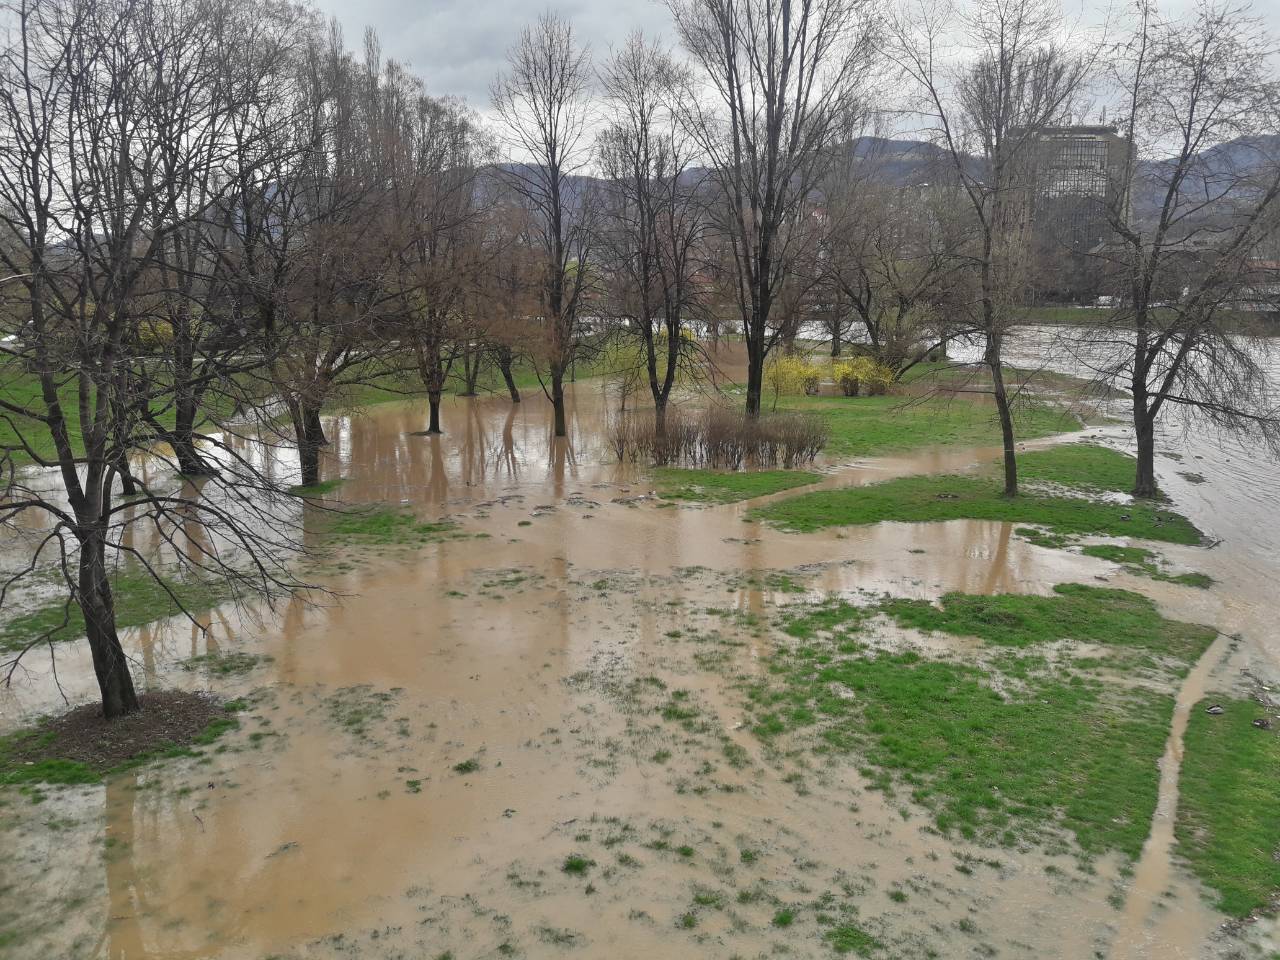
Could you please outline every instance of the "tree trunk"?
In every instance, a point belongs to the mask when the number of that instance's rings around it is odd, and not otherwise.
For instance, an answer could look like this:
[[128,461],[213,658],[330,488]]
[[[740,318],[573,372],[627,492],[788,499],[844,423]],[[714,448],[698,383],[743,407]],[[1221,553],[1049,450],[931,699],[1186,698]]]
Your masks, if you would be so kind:
[[320,448],[327,444],[320,419],[319,410],[302,405],[295,416],[295,434],[298,445],[299,459],[301,471],[301,486],[312,486],[319,483]]
[[86,634],[101,695],[104,718],[113,719],[138,710],[138,700],[128,665],[117,634],[111,586],[106,573],[104,532],[96,527],[80,539],[78,582],[78,600],[86,626]]
[[1147,313],[1142,309],[1135,318],[1135,348],[1131,387],[1133,418],[1137,448],[1137,457],[1133,495],[1138,498],[1153,499],[1158,496],[1154,466],[1155,444],[1155,413],[1152,408],[1148,386],[1150,371],[1148,358]]
[[1154,418],[1144,410],[1140,411],[1135,397],[1135,430],[1137,442],[1137,458],[1135,483],[1133,494],[1137,498],[1153,499],[1158,497],[1154,464],[1155,460],[1155,429]]
[[839,331],[833,331],[832,338],[832,342],[830,355],[833,359],[841,357],[842,345],[842,340]]
[[462,359],[463,363],[463,372],[464,388],[462,396],[475,396],[477,392],[477,385],[482,363],[483,351],[473,348],[469,343],[464,346]]
[[175,425],[171,440],[178,466],[179,473],[185,476],[199,476],[210,475],[215,472],[197,452],[194,440],[194,425],[197,415],[197,403],[194,397],[184,391],[179,393],[175,403]]
[[1018,483],[1014,428],[1009,400],[1001,369],[1001,346],[999,338],[992,338],[989,342],[985,359],[993,377],[993,389],[1002,432],[1005,485],[1003,493],[1007,497],[1015,497],[1018,492]]
[[560,438],[567,437],[564,394],[563,387],[563,370],[558,364],[554,364],[551,369],[551,397],[554,414],[554,436]]
[[304,408],[304,420],[308,437],[313,444],[318,447],[326,446],[328,441],[323,429],[319,409]]
[[521,397],[513,376],[512,369],[512,361],[510,356],[504,353],[499,356],[498,363],[512,402],[517,403],[521,403]]
[[429,425],[427,431],[428,434],[438,434],[442,433],[440,425],[440,413],[441,393],[438,391],[428,391],[429,413]]
[[655,435],[658,437],[665,437],[666,431],[667,397],[658,395],[655,399]]
[[748,336],[747,341],[748,363],[748,378],[746,400],[746,412],[749,417],[756,417],[760,414],[763,383],[764,353],[761,345],[754,337]]
[[121,494],[125,497],[132,497],[137,495],[138,491],[138,486],[128,466],[127,454],[121,453],[117,462],[117,472],[121,479]]

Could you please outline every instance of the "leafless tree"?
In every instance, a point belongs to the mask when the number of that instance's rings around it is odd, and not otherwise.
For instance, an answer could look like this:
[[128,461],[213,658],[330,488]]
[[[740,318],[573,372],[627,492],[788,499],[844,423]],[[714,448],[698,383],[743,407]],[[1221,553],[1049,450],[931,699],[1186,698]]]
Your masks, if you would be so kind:
[[824,199],[821,316],[831,338],[831,356],[840,357],[842,342],[861,326],[870,352],[900,377],[952,337],[969,332],[963,320],[972,217],[966,215],[967,202],[948,170],[936,168],[943,160],[924,166],[911,183],[895,183],[885,172],[882,141],[874,141],[859,150],[857,161],[835,166],[822,185]]
[[[1064,121],[1088,74],[1089,61],[1064,42],[1065,28],[1060,5],[1053,0],[978,0],[962,14],[928,3],[903,9],[896,20],[890,50],[921,93],[922,109],[935,139],[951,160],[952,173],[971,207],[977,237],[971,257],[978,292],[971,319],[986,341],[983,359],[990,375],[1003,438],[1005,495],[1016,495],[1018,487],[1012,403],[1004,381],[1003,341],[1022,314],[1028,288],[1028,232],[1036,154],[1046,130]],[[957,63],[946,59],[945,47],[956,30],[963,36],[966,58]]]
[[542,253],[539,316],[543,329],[536,357],[545,362],[549,385],[543,385],[553,405],[555,437],[567,435],[563,382],[580,348],[582,309],[589,290],[592,255],[590,221],[595,200],[580,177],[590,159],[591,69],[587,50],[576,43],[570,23],[550,11],[524,30],[508,55],[507,70],[493,82],[492,99],[502,134],[513,158],[501,169],[505,180],[527,209],[530,241]]
[[[139,461],[168,462],[151,412],[171,405],[173,385],[138,347],[156,302],[173,291],[153,286],[173,235],[207,213],[217,193],[207,181],[195,130],[168,136],[188,123],[190,105],[210,103],[210,87],[266,63],[227,49],[176,82],[163,55],[184,29],[201,30],[183,3],[18,1],[5,9],[14,29],[0,48],[0,205],[4,218],[3,267],[22,277],[5,287],[6,307],[21,317],[20,338],[0,347],[0,376],[7,385],[28,385],[0,396],[0,413],[15,439],[0,452],[6,477],[0,524],[37,530],[29,560],[0,584],[0,602],[18,580],[51,565],[67,583],[69,608],[79,606],[107,718],[130,713],[139,703],[117,632],[111,572],[115,564],[132,563],[165,584],[159,564],[168,560],[184,575],[217,577],[228,584],[270,593],[294,585],[286,562],[294,547],[290,517],[261,473],[224,438],[206,437],[223,475],[204,489],[138,480],[136,497],[124,502],[116,498],[122,480]],[[153,530],[162,549],[146,553],[134,546],[133,531],[142,526]],[[277,15],[274,7],[257,6],[240,13],[251,18]],[[47,471],[16,470],[19,456]],[[25,650],[5,664],[10,676]],[[172,177],[196,187],[171,189]],[[217,18],[225,11],[215,5],[203,14]],[[253,41],[242,36],[242,54]]]
[[1280,78],[1276,73],[1277,40],[1247,8],[1206,0],[1182,20],[1161,19],[1150,4],[1140,5],[1132,35],[1112,57],[1125,132],[1133,147],[1109,215],[1117,239],[1100,251],[1122,305],[1107,325],[1090,336],[1094,346],[1104,345],[1099,366],[1108,380],[1118,379],[1129,387],[1138,452],[1134,492],[1139,497],[1157,496],[1154,464],[1156,423],[1170,407],[1224,429],[1249,434],[1280,450],[1280,405],[1260,361],[1259,344],[1232,333],[1241,309],[1269,308],[1267,247],[1280,229]]
[[454,364],[462,360],[466,385],[471,388],[485,347],[475,307],[488,251],[483,244],[483,209],[477,198],[477,169],[487,161],[487,146],[473,117],[458,103],[426,96],[420,81],[393,61],[383,70],[383,112],[394,147],[390,152],[391,196],[386,215],[393,219],[399,254],[393,264],[393,282],[398,290],[400,319],[395,325],[403,347],[411,350],[419,376],[429,395],[429,433],[440,433],[440,402]]
[[873,34],[872,6],[863,0],[667,0],[683,44],[700,69],[708,90],[694,89],[682,98],[683,119],[708,161],[719,196],[715,207],[717,224],[727,240],[733,266],[735,294],[748,354],[747,413],[759,414],[765,359],[781,335],[774,308],[797,258],[803,255],[817,184],[837,155],[834,147],[844,132],[856,126],[851,117],[867,109],[862,95],[872,66]]
[[[142,348],[150,347],[159,362],[153,371],[171,388],[160,407],[141,410],[151,427],[170,444],[183,475],[198,476],[212,469],[198,453],[196,429],[203,411],[234,410],[241,399],[242,375],[261,363],[261,352],[244,350],[248,329],[234,251],[236,222],[242,213],[235,194],[238,182],[259,179],[279,141],[274,127],[289,123],[290,115],[271,104],[288,80],[301,40],[314,22],[303,13],[285,9],[266,15],[258,7],[229,0],[211,0],[200,5],[172,4],[158,22],[145,54],[171,85],[187,92],[182,99],[151,104],[157,113],[142,118],[157,147],[159,195],[154,201],[155,222],[162,237],[148,281],[152,293],[139,301],[148,308],[142,317]],[[123,472],[125,494],[132,493],[130,476]]]
[[[248,186],[244,212],[240,216],[257,320],[268,371],[264,391],[282,401],[298,457],[303,487],[319,481],[320,450],[327,444],[320,413],[361,386],[397,370],[393,329],[402,300],[393,276],[406,241],[399,218],[391,216],[393,167],[399,132],[385,114],[389,92],[383,82],[377,38],[368,33],[362,61],[351,55],[336,25],[310,36],[293,89],[295,122],[274,153],[283,159],[267,178],[255,177]],[[278,412],[263,404],[255,408],[264,429],[278,428]]]
[[702,173],[689,168],[696,157],[695,146],[678,122],[674,99],[688,85],[679,66],[663,48],[635,32],[600,72],[610,121],[599,138],[600,169],[606,180],[606,205],[601,222],[600,259],[608,279],[610,314],[625,321],[621,331],[640,340],[644,372],[655,407],[655,422],[660,432],[680,365],[694,361],[696,341],[685,336],[687,318],[692,319],[698,311],[700,290],[695,276],[700,266],[700,244],[705,228]]

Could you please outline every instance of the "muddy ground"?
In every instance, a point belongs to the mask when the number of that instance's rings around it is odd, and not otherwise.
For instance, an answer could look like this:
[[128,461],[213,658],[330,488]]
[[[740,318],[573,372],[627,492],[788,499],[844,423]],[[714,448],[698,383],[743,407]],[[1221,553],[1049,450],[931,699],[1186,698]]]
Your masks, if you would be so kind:
[[[1165,556],[1220,581],[1210,592],[1132,577],[1108,562],[1031,544],[1000,523],[889,524],[802,536],[744,521],[747,504],[681,507],[652,498],[643,471],[614,464],[603,432],[599,386],[578,386],[569,443],[550,441],[546,403],[535,395],[516,408],[494,397],[449,402],[444,437],[420,437],[425,411],[395,403],[331,422],[326,476],[348,478],[333,496],[345,501],[403,503],[428,519],[451,518],[467,536],[421,546],[344,547],[315,568],[331,595],[271,612],[223,605],[197,626],[179,619],[129,631],[125,643],[146,686],[207,690],[248,701],[240,726],[200,758],[175,759],[87,786],[53,791],[39,805],[12,798],[0,810],[5,869],[0,880],[0,956],[19,958],[193,958],[770,957],[1256,957],[1277,949],[1269,921],[1229,929],[1170,848],[1180,724],[1202,691],[1276,680],[1280,657],[1270,626],[1275,569],[1222,548],[1161,547]],[[831,594],[935,598],[948,591],[1045,593],[1061,581],[1106,582],[1152,595],[1166,616],[1213,625],[1223,633],[1180,689],[1153,834],[1138,863],[1078,855],[1068,842],[994,847],[939,832],[927,810],[873,788],[852,760],[814,755],[803,742],[766,743],[752,733],[745,690],[766,671],[781,611]],[[945,448],[910,457],[824,466],[832,485],[967,468],[993,458],[994,450]],[[3,728],[59,706],[49,662],[37,658],[0,701]],[[974,654],[970,640],[914,634],[880,622],[875,642],[962,658]],[[73,703],[93,695],[92,672],[81,644],[60,648],[56,676]]]

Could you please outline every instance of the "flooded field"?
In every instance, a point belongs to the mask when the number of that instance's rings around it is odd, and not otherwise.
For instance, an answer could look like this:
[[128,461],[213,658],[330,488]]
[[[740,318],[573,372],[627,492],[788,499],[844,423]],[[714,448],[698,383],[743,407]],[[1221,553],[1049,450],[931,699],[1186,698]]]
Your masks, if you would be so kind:
[[[552,441],[548,404],[535,394],[516,407],[499,398],[449,399],[443,437],[423,436],[425,408],[387,403],[330,421],[323,478],[346,480],[330,496],[347,503],[400,503],[424,519],[452,519],[461,536],[419,546],[348,547],[315,562],[313,578],[328,591],[272,610],[221,605],[197,626],[181,618],[126,631],[125,645],[145,686],[205,689],[246,701],[239,728],[206,752],[0,809],[5,860],[0,955],[28,960],[229,958],[736,957],[799,956],[1148,958],[1270,957],[1280,944],[1269,921],[1229,927],[1174,852],[1172,822],[1186,713],[1206,690],[1280,684],[1280,638],[1274,630],[1276,555],[1227,535],[1247,523],[1217,512],[1223,501],[1187,496],[1170,460],[1161,475],[1193,522],[1227,540],[1213,549],[1161,545],[1169,561],[1219,581],[1208,591],[1136,577],[1107,561],[1034,545],[1006,522],[883,523],[810,534],[785,533],[747,519],[749,504],[680,506],[656,498],[645,470],[617,464],[607,441],[601,385],[588,382],[574,388],[568,442]],[[1176,699],[1151,833],[1137,861],[1079,855],[1068,842],[991,844],[942,830],[908,792],[883,791],[854,759],[756,735],[749,691],[767,681],[785,613],[830,596],[936,598],[950,591],[1047,595],[1061,582],[1106,583],[1150,595],[1166,617],[1214,626],[1221,634],[1186,676],[1165,691]],[[62,644],[55,666],[35,655],[0,698],[3,729],[95,692],[86,649]],[[824,486],[854,485],[921,473],[961,472],[994,458],[995,449],[946,447],[909,456],[822,465]],[[982,658],[973,640],[916,632],[881,618],[868,642],[966,663]],[[326,509],[308,505],[307,526],[324,522]]]

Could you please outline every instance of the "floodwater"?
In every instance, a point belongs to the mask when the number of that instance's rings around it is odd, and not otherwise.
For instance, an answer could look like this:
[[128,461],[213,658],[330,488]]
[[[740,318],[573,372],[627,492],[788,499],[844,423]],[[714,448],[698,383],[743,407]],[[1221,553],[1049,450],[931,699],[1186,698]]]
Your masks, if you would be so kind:
[[[401,502],[426,518],[451,517],[471,537],[368,555],[350,550],[320,573],[332,596],[275,612],[221,607],[197,627],[182,619],[128,631],[124,640],[143,681],[250,698],[243,728],[201,762],[178,761],[51,797],[0,832],[6,850],[0,922],[22,930],[0,953],[19,958],[224,958],[582,956],[619,958],[831,955],[816,913],[853,918],[895,957],[966,956],[1161,958],[1225,957],[1275,949],[1261,924],[1229,935],[1169,848],[1184,711],[1205,687],[1229,688],[1247,674],[1271,685],[1280,677],[1280,642],[1269,629],[1276,561],[1234,547],[1161,549],[1173,561],[1221,580],[1210,592],[1132,579],[1106,562],[1031,545],[1000,523],[887,524],[807,535],[783,534],[745,521],[746,506],[672,507],[652,499],[643,471],[612,462],[600,384],[582,383],[571,394],[571,437],[554,442],[544,398],[449,400],[443,437],[424,437],[425,409],[394,403],[330,421],[324,476],[348,478],[335,495],[348,502]],[[758,618],[798,596],[769,571],[792,574],[806,592],[936,597],[945,592],[1048,592],[1056,582],[1101,579],[1152,594],[1167,615],[1213,624],[1242,640],[1216,644],[1182,687],[1152,840],[1132,876],[1111,858],[1083,866],[1067,853],[985,848],[937,834],[927,816],[869,787],[852,762],[773,757],[744,726],[744,685],[763,672],[771,641]],[[861,484],[912,473],[966,470],[993,458],[994,449],[949,449],[826,467],[825,485]],[[3,728],[59,705],[50,666],[35,659],[0,701]],[[92,672],[81,644],[60,649],[56,678],[72,702],[93,696]],[[233,651],[259,658],[249,670],[216,677],[181,667],[193,655]],[[696,711],[696,723],[665,724],[659,714],[674,690]],[[561,869],[572,853],[592,861],[578,874]],[[772,923],[786,906],[797,908],[794,927]],[[1190,502],[1193,520],[1212,527],[1201,502]],[[894,643],[937,642],[898,634]]]

